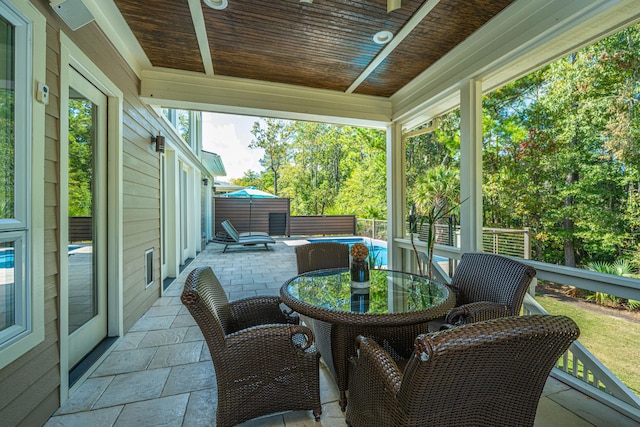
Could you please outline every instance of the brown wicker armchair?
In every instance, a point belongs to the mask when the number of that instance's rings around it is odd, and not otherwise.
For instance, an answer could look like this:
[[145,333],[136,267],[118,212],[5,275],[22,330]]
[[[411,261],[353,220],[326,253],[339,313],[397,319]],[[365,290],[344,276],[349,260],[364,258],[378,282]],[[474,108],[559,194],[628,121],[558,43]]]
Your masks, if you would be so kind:
[[186,281],[181,299],[201,329],[210,351],[215,370],[218,392],[217,427],[232,426],[247,420],[268,414],[289,410],[312,410],[317,421],[322,413],[319,392],[319,354],[312,344],[314,339],[311,330],[298,324],[298,318],[282,311],[279,297],[271,296],[253,297],[229,302],[223,289],[210,267],[200,267],[191,271]]
[[488,253],[464,253],[455,271],[450,286],[456,296],[456,306],[445,316],[444,322],[449,325],[460,325],[502,317],[519,315],[527,289],[536,273],[534,268],[506,257]]
[[295,247],[298,275],[310,271],[334,268],[349,268],[349,249],[347,244],[335,242],[318,242],[297,246]]
[[372,340],[361,336],[356,339],[358,354],[352,358],[349,379],[349,401],[346,414],[347,424],[354,427],[397,426],[533,426],[536,410],[548,375],[559,358],[579,335],[579,328],[570,318],[562,316],[534,315],[501,318],[467,325],[442,331],[419,335],[415,342],[415,349],[402,372],[387,353]]

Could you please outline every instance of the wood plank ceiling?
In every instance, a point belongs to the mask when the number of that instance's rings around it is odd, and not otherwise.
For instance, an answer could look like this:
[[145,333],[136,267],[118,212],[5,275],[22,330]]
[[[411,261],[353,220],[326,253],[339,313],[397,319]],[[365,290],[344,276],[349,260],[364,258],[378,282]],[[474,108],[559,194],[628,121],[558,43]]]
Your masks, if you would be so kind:
[[[203,58],[209,58],[215,75],[241,78],[386,97],[391,96],[515,0],[403,0],[401,8],[387,14],[387,0],[315,0],[310,4],[296,0],[229,0],[225,10],[215,10],[200,2],[210,52],[200,52],[198,36],[202,21],[192,14],[188,0],[176,0],[161,2],[154,0],[114,0],[117,6],[153,66],[199,73],[207,73]],[[409,31],[405,38],[399,37],[387,46],[377,44],[372,40],[375,33],[386,30],[397,36]],[[426,16],[414,25],[413,15],[421,12],[422,7],[428,7]],[[384,50],[385,57],[375,59]]]

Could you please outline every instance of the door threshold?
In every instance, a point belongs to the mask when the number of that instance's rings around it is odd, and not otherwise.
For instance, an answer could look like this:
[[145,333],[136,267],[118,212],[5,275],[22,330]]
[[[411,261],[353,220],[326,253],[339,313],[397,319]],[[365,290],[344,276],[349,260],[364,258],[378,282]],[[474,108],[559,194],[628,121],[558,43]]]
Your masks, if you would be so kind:
[[90,370],[95,363],[99,360],[102,355],[106,353],[109,349],[118,339],[118,337],[108,337],[103,340],[88,354],[75,366],[69,371],[69,388],[73,387],[76,382],[88,371]]

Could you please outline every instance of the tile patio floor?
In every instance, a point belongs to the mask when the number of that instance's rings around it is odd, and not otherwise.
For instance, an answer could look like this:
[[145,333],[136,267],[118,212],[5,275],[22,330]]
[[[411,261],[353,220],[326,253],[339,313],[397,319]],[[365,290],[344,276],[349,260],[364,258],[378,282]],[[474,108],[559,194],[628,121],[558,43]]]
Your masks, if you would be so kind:
[[[183,427],[215,425],[216,387],[210,355],[198,328],[179,298],[187,273],[201,264],[211,266],[228,293],[230,300],[260,294],[278,295],[281,284],[296,273],[295,255],[292,247],[280,241],[268,251],[261,249],[232,248],[222,255],[222,246],[212,243],[185,269],[164,294],[116,345],[114,349],[44,426],[86,427],[111,426],[170,426]],[[612,426],[639,426],[635,422],[553,379],[549,379],[540,402],[535,427]],[[328,371],[321,365],[321,398],[323,406],[321,421],[316,423],[310,411],[287,412],[245,422],[242,426],[294,427],[311,426],[345,426],[344,417],[338,406],[338,390]]]

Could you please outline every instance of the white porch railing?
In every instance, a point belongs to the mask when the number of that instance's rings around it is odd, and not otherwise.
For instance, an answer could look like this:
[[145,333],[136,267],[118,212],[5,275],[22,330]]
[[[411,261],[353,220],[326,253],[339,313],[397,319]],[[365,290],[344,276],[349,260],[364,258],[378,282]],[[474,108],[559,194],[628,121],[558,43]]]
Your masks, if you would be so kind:
[[[498,254],[526,259],[530,259],[530,229],[526,227],[522,229],[513,229],[491,228],[485,227],[483,230],[483,251],[485,252]],[[356,234],[360,236],[368,237],[373,239],[387,241],[387,221],[383,220],[356,218]],[[460,228],[453,222],[448,225],[444,219],[442,222],[435,225],[436,231],[436,242],[445,245],[458,246]],[[405,226],[405,232],[410,231],[408,222]],[[425,238],[426,226],[422,233],[421,237]]]
[[[560,359],[557,366],[552,372],[552,376],[568,384],[587,395],[613,408],[640,423],[640,398],[603,365],[599,360],[577,341],[569,349]],[[531,265],[537,270],[536,278],[592,291],[604,293],[630,299],[640,300],[640,281],[620,276],[613,276],[601,273],[517,258],[521,261]],[[434,273],[439,280],[448,283],[456,265],[462,254],[458,248],[436,244],[434,254],[449,259],[449,262],[434,262]],[[397,246],[402,252],[403,270],[417,272],[417,262],[410,239],[394,239]],[[523,310],[525,314],[547,313],[533,298],[535,283],[531,286],[530,294],[525,299]],[[426,245],[420,241],[413,242],[419,252],[426,252]],[[425,257],[421,257],[421,262],[425,262]]]

